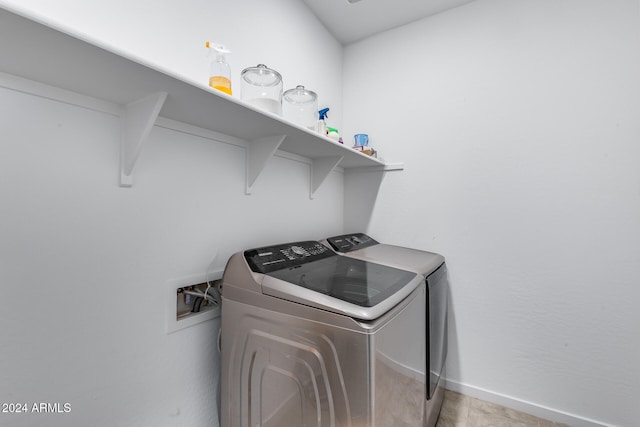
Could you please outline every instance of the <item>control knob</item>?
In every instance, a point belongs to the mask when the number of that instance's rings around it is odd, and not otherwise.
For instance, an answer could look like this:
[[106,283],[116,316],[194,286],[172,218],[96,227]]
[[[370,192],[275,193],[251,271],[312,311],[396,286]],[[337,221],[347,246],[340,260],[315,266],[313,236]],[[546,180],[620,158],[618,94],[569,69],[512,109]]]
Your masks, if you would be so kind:
[[305,256],[306,254],[306,250],[303,248],[299,246],[291,246],[291,248],[290,248],[292,253],[299,256]]

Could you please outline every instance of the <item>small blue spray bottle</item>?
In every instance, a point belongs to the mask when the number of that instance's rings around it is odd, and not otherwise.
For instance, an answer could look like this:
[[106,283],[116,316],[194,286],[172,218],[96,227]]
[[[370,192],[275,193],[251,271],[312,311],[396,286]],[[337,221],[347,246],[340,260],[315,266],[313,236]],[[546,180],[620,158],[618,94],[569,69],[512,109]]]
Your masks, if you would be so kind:
[[325,108],[320,110],[319,111],[319,119],[317,125],[317,132],[325,136],[327,135],[327,130],[326,119],[328,115],[329,108]]

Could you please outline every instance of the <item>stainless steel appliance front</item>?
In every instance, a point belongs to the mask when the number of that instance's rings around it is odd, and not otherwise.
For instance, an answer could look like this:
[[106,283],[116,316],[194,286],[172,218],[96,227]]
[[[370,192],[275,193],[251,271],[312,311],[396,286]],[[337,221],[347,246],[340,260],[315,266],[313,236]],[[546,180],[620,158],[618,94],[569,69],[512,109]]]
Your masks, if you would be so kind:
[[424,394],[426,411],[424,427],[434,427],[437,423],[444,396],[445,380],[444,376],[447,351],[447,321],[448,287],[447,270],[444,258],[441,255],[425,251],[385,244],[381,244],[365,234],[358,233],[344,235],[328,238],[326,244],[338,252],[350,257],[405,269],[417,272],[425,277],[427,298],[427,324],[426,328],[427,361],[427,386]]
[[[306,305],[299,297],[287,299],[285,295],[267,295],[262,288],[265,282],[280,280],[250,267],[243,252],[230,259],[224,274],[222,316],[222,427],[286,426],[301,427],[415,427],[423,424],[425,415],[424,396],[426,392],[426,348],[424,339],[426,320],[426,293],[424,280],[413,272],[399,288],[408,294],[383,314],[374,319],[363,320],[345,314],[344,300],[335,301],[337,309],[332,311],[330,301],[325,299],[319,308],[310,299]],[[360,306],[359,311],[376,310],[375,305],[368,307]],[[298,275],[299,266],[291,266],[292,271]],[[378,277],[385,272],[374,267]],[[309,242],[299,242],[296,246],[308,246]],[[328,290],[323,296],[335,299]],[[300,265],[305,264],[305,256],[300,256]],[[360,302],[360,297],[347,296]],[[379,287],[371,295],[381,291]]]

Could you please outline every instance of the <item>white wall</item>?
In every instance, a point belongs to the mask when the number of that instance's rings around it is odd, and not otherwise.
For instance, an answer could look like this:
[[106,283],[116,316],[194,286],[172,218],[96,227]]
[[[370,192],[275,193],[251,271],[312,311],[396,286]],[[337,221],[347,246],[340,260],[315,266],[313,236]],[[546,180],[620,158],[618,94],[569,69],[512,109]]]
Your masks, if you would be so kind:
[[384,158],[405,161],[405,172],[386,175],[367,231],[380,240],[439,252],[446,256],[450,269],[452,303],[448,376],[451,388],[577,425],[636,426],[640,378],[638,337],[640,289],[640,20],[637,0],[520,0],[482,0],[377,36],[345,48],[345,133],[365,132]]
[[[587,419],[619,426],[634,426],[639,379],[637,343],[640,245],[639,47],[638,2],[634,0],[538,1],[482,0],[346,48],[344,86],[341,82],[341,48],[299,2],[293,0],[226,2],[166,2],[3,0],[3,4],[50,20],[193,80],[207,79],[202,41],[209,38],[231,46],[236,86],[241,68],[263,62],[283,73],[286,88],[301,83],[319,92],[322,104],[333,107],[332,123],[340,127],[342,86],[345,90],[345,134],[366,131],[384,158],[406,162],[406,171],[386,175],[368,229],[379,240],[437,251],[448,257],[452,288],[452,320],[449,374],[452,388],[535,410],[575,424],[593,425]],[[215,320],[166,336],[163,293],[169,280],[204,272],[216,252],[219,269],[226,255],[245,246],[301,238],[317,238],[342,231],[342,174],[333,174],[315,201],[308,201],[308,165],[278,157],[265,171],[251,196],[243,196],[244,149],[156,126],[137,164],[133,189],[118,188],[118,122],[114,116],[0,89],[0,290],[0,396],[3,402],[72,402],[71,415],[1,417],[4,424],[178,426],[215,426]],[[258,210],[263,222],[252,223]]]
[[[314,199],[309,201],[309,163],[276,156],[260,177],[251,196],[244,195],[245,148],[208,139],[156,125],[134,169],[134,187],[119,188],[119,122],[116,116],[0,87],[0,291],[0,403],[71,403],[71,414],[0,415],[0,426],[217,426],[216,406],[219,356],[215,347],[220,320],[209,321],[171,334],[165,332],[167,282],[206,272],[215,254],[219,254],[210,268],[221,269],[231,252],[258,245],[301,239],[317,239],[342,232],[343,174],[333,173]],[[207,77],[202,45],[206,38],[218,38],[236,51],[234,69],[238,76],[242,67],[264,62],[282,72],[286,84],[307,83],[339,110],[341,98],[341,46],[331,38],[310,13],[295,0],[227,2],[222,1],[140,2],[111,1],[57,2],[19,0],[4,4],[53,21],[155,64],[196,80]]]

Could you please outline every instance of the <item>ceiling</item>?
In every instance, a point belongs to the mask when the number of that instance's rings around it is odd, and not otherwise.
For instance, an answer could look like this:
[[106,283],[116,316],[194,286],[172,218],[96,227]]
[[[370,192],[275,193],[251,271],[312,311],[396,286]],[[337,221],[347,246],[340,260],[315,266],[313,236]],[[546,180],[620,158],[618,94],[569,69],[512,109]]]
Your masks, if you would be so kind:
[[475,0],[303,0],[325,26],[341,43],[346,45],[377,33],[385,31],[474,1]]

